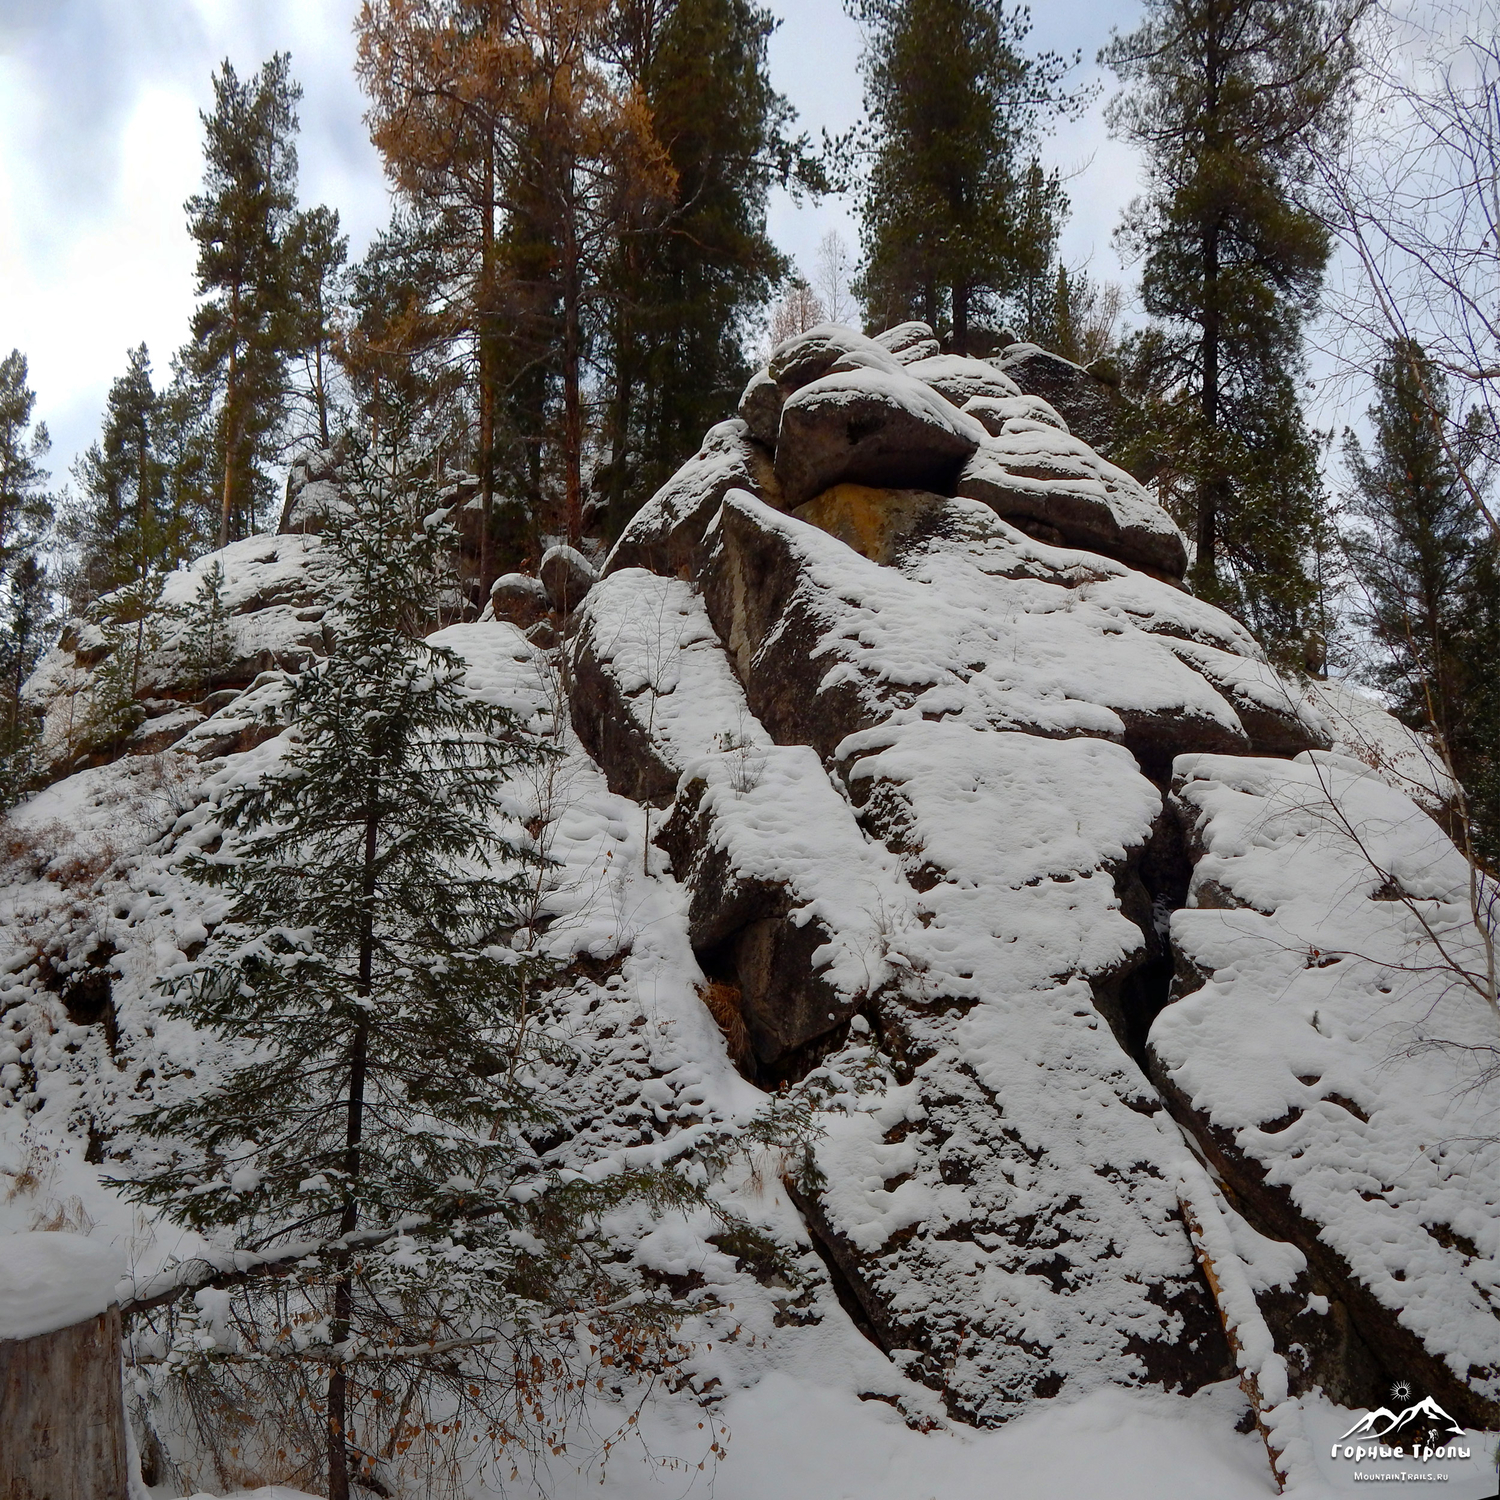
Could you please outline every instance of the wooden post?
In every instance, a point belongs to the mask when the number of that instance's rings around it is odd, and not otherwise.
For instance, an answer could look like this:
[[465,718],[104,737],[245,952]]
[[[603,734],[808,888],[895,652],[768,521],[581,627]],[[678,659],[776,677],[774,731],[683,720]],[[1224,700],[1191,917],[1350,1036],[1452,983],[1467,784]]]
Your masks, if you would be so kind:
[[120,1269],[118,1255],[106,1246],[64,1232],[0,1236],[0,1500],[128,1500],[127,1447],[121,1376],[121,1318],[115,1291]]
[[0,1500],[125,1500],[128,1494],[124,1416],[121,1383],[121,1327],[118,1306],[111,1306],[101,1313],[61,1330],[19,1340],[0,1340]]

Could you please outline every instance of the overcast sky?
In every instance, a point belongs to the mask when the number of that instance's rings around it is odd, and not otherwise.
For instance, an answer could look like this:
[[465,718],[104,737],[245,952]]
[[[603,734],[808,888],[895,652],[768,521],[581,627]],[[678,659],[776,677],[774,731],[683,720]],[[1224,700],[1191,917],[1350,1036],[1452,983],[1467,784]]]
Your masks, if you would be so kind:
[[[302,90],[300,200],[337,207],[356,257],[389,215],[383,176],[362,122],[363,102],[353,76],[352,22],[359,0],[0,0],[0,355],[17,346],[29,358],[30,382],[55,442],[50,463],[57,483],[96,434],[107,386],[124,369],[126,350],[145,340],[160,384],[189,327],[194,256],[181,205],[200,183],[201,111],[211,102],[211,72],[226,55],[244,75],[276,50],[288,50]],[[769,0],[783,22],[771,46],[771,78],[799,112],[801,129],[841,131],[859,118],[859,34],[838,0]],[[1103,130],[1100,100],[1083,122],[1062,125],[1047,143],[1048,160],[1069,172],[1073,214],[1062,243],[1064,257],[1106,277],[1121,277],[1109,234],[1136,187],[1137,162]],[[1084,54],[1077,82],[1101,77],[1092,60],[1113,26],[1128,30],[1138,18],[1139,0],[1049,0],[1035,15],[1034,46]],[[811,273],[818,240],[831,227],[858,243],[846,206],[837,200],[799,207],[778,196],[770,218],[773,238]]]

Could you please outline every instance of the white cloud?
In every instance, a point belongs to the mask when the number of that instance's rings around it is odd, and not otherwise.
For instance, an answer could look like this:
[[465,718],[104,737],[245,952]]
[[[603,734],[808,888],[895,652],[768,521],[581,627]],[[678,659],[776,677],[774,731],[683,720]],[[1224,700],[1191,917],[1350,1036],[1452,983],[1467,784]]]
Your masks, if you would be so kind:
[[108,385],[124,369],[127,349],[146,341],[159,380],[187,335],[192,310],[195,249],[187,233],[183,204],[201,182],[201,111],[212,107],[211,73],[227,55],[243,76],[277,50],[291,50],[293,73],[304,86],[300,151],[302,200],[337,206],[357,255],[388,214],[379,162],[361,124],[362,102],[353,74],[352,22],[358,0],[312,5],[291,0],[36,0],[11,0],[0,26],[0,352],[17,346],[27,355],[38,415],[53,431],[53,476],[60,484],[77,454],[94,438]]

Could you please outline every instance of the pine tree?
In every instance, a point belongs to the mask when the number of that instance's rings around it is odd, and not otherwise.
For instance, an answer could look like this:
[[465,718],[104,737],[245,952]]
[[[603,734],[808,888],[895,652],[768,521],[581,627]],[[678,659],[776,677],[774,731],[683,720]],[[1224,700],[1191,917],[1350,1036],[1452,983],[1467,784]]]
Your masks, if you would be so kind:
[[336,650],[294,682],[285,758],[221,805],[224,844],[189,865],[197,879],[228,891],[234,904],[200,963],[170,979],[171,1013],[224,1041],[229,1060],[208,1089],[160,1108],[145,1122],[170,1160],[128,1184],[128,1191],[193,1226],[275,1259],[278,1273],[233,1288],[243,1362],[215,1367],[277,1429],[293,1431],[312,1405],[321,1418],[323,1460],[302,1471],[336,1500],[392,1453],[443,1445],[432,1416],[506,1442],[537,1385],[526,1346],[536,1317],[574,1310],[640,1349],[651,1310],[600,1314],[596,1297],[615,1285],[584,1245],[596,1212],[636,1191],[671,1197],[655,1178],[624,1176],[602,1186],[565,1182],[542,1165],[528,1142],[559,1124],[531,1069],[548,1051],[539,1008],[555,967],[536,946],[537,843],[509,812],[505,781],[555,754],[509,713],[466,692],[461,659],[410,634],[431,611],[445,536],[421,525],[433,495],[355,455],[353,500],[325,534],[347,577]]
[[1369,412],[1373,440],[1369,453],[1354,434],[1347,435],[1343,454],[1354,484],[1347,510],[1357,523],[1343,539],[1356,591],[1356,622],[1377,647],[1371,675],[1405,723],[1432,731],[1468,793],[1476,844],[1492,864],[1500,854],[1500,701],[1495,666],[1500,650],[1500,587],[1494,542],[1471,502],[1460,466],[1477,476],[1482,472],[1483,425],[1454,415],[1446,374],[1413,341],[1399,341],[1376,372],[1376,400]]
[[1364,0],[1148,0],[1145,22],[1132,35],[1114,38],[1100,56],[1128,86],[1107,111],[1112,131],[1146,151],[1151,187],[1131,207],[1118,234],[1124,249],[1142,259],[1142,298],[1155,324],[1126,351],[1129,382],[1146,409],[1134,462],[1172,478],[1165,495],[1197,541],[1193,580],[1199,592],[1237,606],[1271,639],[1295,640],[1305,627],[1315,591],[1305,566],[1324,516],[1313,442],[1297,402],[1304,322],[1316,305],[1330,248],[1325,229],[1301,196],[1312,146],[1343,127],[1353,60],[1350,31]]
[[54,509],[47,488],[49,473],[41,464],[51,445],[44,423],[31,424],[36,397],[27,384],[27,360],[17,349],[0,361],[0,808],[11,805],[31,784],[39,726],[21,701],[20,690],[47,645],[46,633],[52,622],[52,587],[41,554],[51,530]]
[[254,77],[241,80],[227,58],[214,76],[214,112],[201,116],[205,129],[205,186],[186,204],[190,232],[198,246],[196,293],[202,299],[194,316],[187,365],[217,408],[217,446],[223,481],[217,540],[219,547],[250,530],[270,499],[269,481],[261,470],[283,415],[286,386],[285,361],[293,312],[287,234],[295,208],[297,104],[302,92],[290,75],[288,53],[277,53]]
[[224,598],[225,571],[221,562],[216,558],[203,572],[190,607],[181,647],[184,668],[190,683],[206,694],[211,693],[231,660],[230,612]]
[[289,228],[286,248],[291,296],[289,346],[297,352],[303,365],[304,384],[299,393],[310,406],[319,445],[326,450],[331,444],[330,424],[332,359],[337,337],[336,316],[341,300],[343,273],[348,251],[348,237],[339,233],[339,213],[321,205],[296,214]]
[[595,481],[608,511],[605,530],[612,536],[697,446],[703,430],[732,414],[750,371],[745,353],[749,325],[789,269],[766,232],[767,202],[772,185],[822,185],[802,139],[787,136],[792,110],[770,84],[766,49],[776,23],[768,10],[747,0],[627,0],[616,6],[611,49],[624,74],[640,91],[675,181],[670,202],[652,225],[619,238],[602,308],[608,462]]
[[16,559],[29,555],[36,548],[51,522],[54,509],[46,489],[49,474],[41,465],[51,446],[45,423],[31,424],[36,397],[27,384],[27,360],[17,349],[0,361],[0,580]]
[[82,728],[84,749],[118,755],[132,732],[145,722],[146,712],[140,700],[149,661],[161,644],[161,599],[167,575],[158,570],[130,582],[99,600],[90,612],[98,623],[108,649],[90,677],[88,705]]
[[155,446],[161,474],[163,514],[170,518],[178,558],[191,558],[215,547],[222,517],[223,455],[212,392],[192,373],[190,345],[172,358],[172,378],[159,395],[155,416]]
[[168,508],[165,467],[158,450],[160,399],[153,387],[148,350],[144,344],[129,352],[126,373],[114,381],[108,394],[100,438],[81,456],[73,471],[82,492],[82,503],[74,507],[63,524],[66,538],[77,550],[75,600],[81,603],[145,576],[154,569],[171,569],[186,553],[186,528]]
[[865,31],[868,47],[861,61],[872,162],[859,200],[865,267],[860,290],[873,322],[882,326],[917,316],[945,334],[956,352],[969,353],[971,324],[1002,311],[1027,283],[1045,275],[1066,206],[1060,178],[1033,165],[1036,136],[1045,115],[1071,106],[1061,85],[1069,64],[1052,52],[1028,58],[1022,49],[1031,25],[1025,8],[1006,9],[1000,0],[847,0],[849,12]]

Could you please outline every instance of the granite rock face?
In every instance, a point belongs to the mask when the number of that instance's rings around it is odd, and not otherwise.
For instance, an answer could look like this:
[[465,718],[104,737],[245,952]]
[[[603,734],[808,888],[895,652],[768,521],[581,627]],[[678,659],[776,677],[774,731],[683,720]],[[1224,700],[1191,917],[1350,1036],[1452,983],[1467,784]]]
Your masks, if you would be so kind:
[[[1383,1382],[1409,1369],[1474,1424],[1494,1421],[1500,1332],[1484,1283],[1497,1262],[1488,1189],[1434,1167],[1427,1208],[1401,1205],[1394,1158],[1371,1196],[1348,1175],[1363,1133],[1420,1154],[1423,1128],[1376,1102],[1334,1056],[1390,1005],[1374,978],[1385,941],[1387,982],[1411,920],[1375,890],[1344,941],[1373,977],[1312,1014],[1306,1047],[1279,1007],[1290,979],[1328,995],[1321,948],[1359,874],[1354,852],[1280,896],[1260,845],[1305,852],[1352,807],[1374,827],[1426,830],[1406,852],[1413,895],[1453,851],[1431,820],[1405,799],[1379,711],[1280,673],[1239,623],[1184,591],[1185,541],[1149,493],[1090,446],[1109,404],[1087,372],[1021,346],[990,362],[943,357],[921,324],[874,339],[823,328],[783,346],[746,390],[743,441],[774,452],[777,503],[692,459],[647,524],[688,516],[672,557],[621,549],[576,641],[575,723],[611,780],[667,810],[656,837],[687,893],[689,938],[705,976],[737,1001],[752,1047],[746,1076],[781,1087],[867,1037],[887,1073],[873,1105],[829,1122],[816,1182],[791,1185],[806,1226],[863,1332],[961,1420],[992,1425],[1044,1398],[1112,1382],[1190,1391],[1236,1370],[1247,1380],[1274,1466],[1302,1452],[1298,1396],[1317,1385],[1342,1402],[1378,1404]],[[1308,940],[1296,953],[1274,935],[1292,902]],[[1185,1129],[1229,1189],[1213,1187],[1182,1140]],[[1381,1084],[1390,1100],[1427,1087],[1415,1074]],[[1405,1261],[1381,1271],[1376,1247],[1397,1236]]]
[[[586,1123],[546,1164],[593,1170],[585,1149],[686,1151],[691,1131],[739,1128],[760,1108],[804,1108],[814,1125],[804,1157],[758,1173],[757,1205],[802,1266],[796,1290],[759,1278],[693,1225],[661,1230],[651,1274],[703,1277],[705,1298],[754,1329],[757,1369],[727,1363],[717,1380],[750,1382],[842,1328],[866,1389],[916,1425],[1002,1423],[1043,1401],[1123,1385],[1186,1393],[1238,1375],[1277,1473],[1311,1462],[1300,1402],[1315,1387],[1347,1405],[1379,1406],[1392,1379],[1413,1378],[1465,1424],[1500,1425],[1500,1157],[1464,1063],[1494,1047],[1464,862],[1438,826],[1454,791],[1428,746],[1351,688],[1286,676],[1240,623],[1183,588],[1183,537],[1150,492],[1098,454],[1084,406],[1040,389],[1041,350],[984,361],[945,357],[923,324],[875,337],[825,325],[778,347],[739,405],[630,523],[600,569],[560,548],[535,578],[502,578],[484,618],[438,637],[468,661],[468,689],[507,706],[554,751],[561,805],[544,815],[534,786],[502,789],[522,828],[550,828],[546,939],[576,958],[577,987],[554,999],[585,1060],[558,1081]],[[337,587],[304,496],[321,471],[310,461],[291,514],[309,527],[224,550],[236,675],[211,693],[190,686],[170,641],[155,654],[143,708],[174,765],[273,752],[275,694],[337,626]],[[108,958],[39,878],[25,936],[55,921],[70,975],[109,972],[121,1035],[155,1020],[138,975],[169,928],[179,951],[202,939],[170,878],[144,855]],[[26,690],[57,731],[114,649],[99,620],[76,620]],[[86,819],[108,800],[70,778],[54,800]],[[38,970],[35,1005],[82,1008],[78,982],[49,992]],[[77,773],[118,796],[128,772],[102,762]],[[197,563],[169,584],[185,600],[202,576]]]

